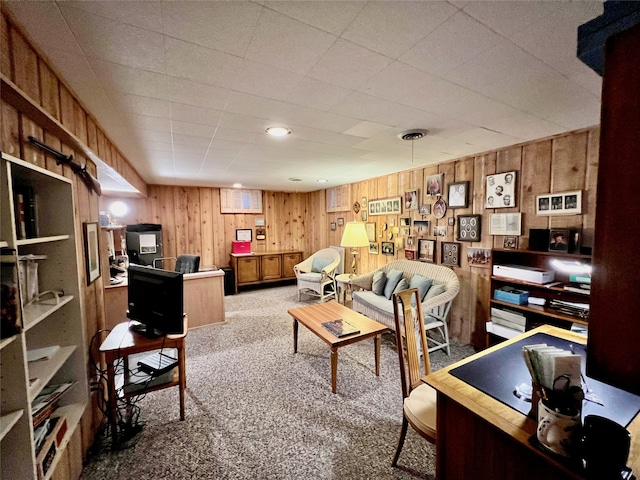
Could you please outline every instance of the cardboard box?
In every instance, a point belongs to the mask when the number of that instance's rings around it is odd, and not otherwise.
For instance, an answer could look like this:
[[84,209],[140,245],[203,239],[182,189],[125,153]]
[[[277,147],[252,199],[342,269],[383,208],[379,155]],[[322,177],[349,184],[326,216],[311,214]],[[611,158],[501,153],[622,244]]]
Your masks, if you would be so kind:
[[501,287],[503,288],[494,290],[494,299],[503,301],[511,303],[518,305],[522,305],[528,303],[529,292],[524,291],[515,289],[511,287]]
[[245,241],[232,241],[232,253],[235,254],[251,254],[251,242]]
[[550,270],[546,270],[534,267],[530,267],[518,265],[493,265],[493,275],[495,276],[519,280],[539,284],[544,284],[552,282],[554,279],[554,271]]

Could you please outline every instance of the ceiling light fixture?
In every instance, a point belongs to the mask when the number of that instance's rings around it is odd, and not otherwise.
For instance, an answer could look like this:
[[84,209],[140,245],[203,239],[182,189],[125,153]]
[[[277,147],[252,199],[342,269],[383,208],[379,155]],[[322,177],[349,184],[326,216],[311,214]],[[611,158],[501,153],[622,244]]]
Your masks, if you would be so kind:
[[414,164],[414,141],[423,138],[428,135],[429,131],[425,129],[410,129],[412,130],[407,130],[398,134],[398,138],[407,141],[411,141],[412,150],[411,153],[411,163]]
[[233,186],[233,188],[242,188],[242,185],[239,183],[234,183]]
[[265,130],[267,134],[268,134],[275,137],[283,137],[288,135],[292,133],[291,129],[289,129],[285,127],[269,127]]
[[318,178],[317,183],[326,183],[329,181],[326,179],[319,179]]
[[303,180],[300,178],[294,177],[290,177],[288,180],[292,182],[300,182]]

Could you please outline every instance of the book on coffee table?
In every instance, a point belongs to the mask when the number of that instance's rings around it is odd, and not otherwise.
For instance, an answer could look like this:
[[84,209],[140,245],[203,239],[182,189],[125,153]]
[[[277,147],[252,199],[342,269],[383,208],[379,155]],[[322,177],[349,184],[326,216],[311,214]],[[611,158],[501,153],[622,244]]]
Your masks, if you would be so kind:
[[321,325],[334,335],[339,338],[355,334],[360,333],[360,330],[355,327],[347,322],[341,319],[331,321],[323,322]]

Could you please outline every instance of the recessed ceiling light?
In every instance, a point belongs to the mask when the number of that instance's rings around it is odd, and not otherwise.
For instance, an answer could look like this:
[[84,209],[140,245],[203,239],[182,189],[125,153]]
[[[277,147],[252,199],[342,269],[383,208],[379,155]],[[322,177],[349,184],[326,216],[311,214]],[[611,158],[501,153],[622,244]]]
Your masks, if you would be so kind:
[[318,178],[317,183],[326,183],[329,181],[326,179],[319,179]]
[[270,127],[265,130],[269,135],[277,137],[283,137],[288,135],[292,133],[291,129],[289,129],[285,127]]
[[292,182],[300,182],[303,180],[300,178],[294,177],[290,177],[288,180]]
[[240,188],[243,186],[239,183],[234,183],[233,186],[233,188]]

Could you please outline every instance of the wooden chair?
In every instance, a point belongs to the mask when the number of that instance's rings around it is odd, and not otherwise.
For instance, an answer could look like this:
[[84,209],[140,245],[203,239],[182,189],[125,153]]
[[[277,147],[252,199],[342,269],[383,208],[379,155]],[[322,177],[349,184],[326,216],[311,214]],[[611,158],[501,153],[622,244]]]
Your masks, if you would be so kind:
[[[403,397],[403,418],[400,436],[392,466],[396,466],[401,452],[409,424],[419,434],[428,441],[435,444],[436,440],[436,392],[433,388],[421,381],[422,376],[432,373],[422,312],[418,288],[399,291],[393,295],[396,340],[400,367]],[[420,359],[421,351],[423,355],[422,372]],[[418,346],[418,336],[422,347],[420,352]]]

